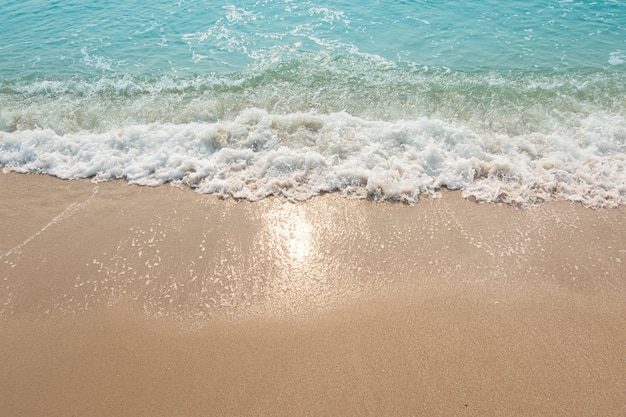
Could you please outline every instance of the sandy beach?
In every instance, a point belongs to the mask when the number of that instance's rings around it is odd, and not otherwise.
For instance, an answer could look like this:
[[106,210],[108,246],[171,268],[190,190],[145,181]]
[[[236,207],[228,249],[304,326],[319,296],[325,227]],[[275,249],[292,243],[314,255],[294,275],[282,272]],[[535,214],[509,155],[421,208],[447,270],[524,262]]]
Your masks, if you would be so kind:
[[503,205],[474,203],[449,190],[412,206],[348,199],[330,193],[301,203],[270,198],[257,202],[226,200],[167,185],[154,188],[134,186],[118,181],[97,184],[86,180],[65,181],[42,175],[0,174],[0,357],[0,415],[13,416],[477,416],[625,416],[626,408],[626,208],[594,210],[561,200],[523,209]]

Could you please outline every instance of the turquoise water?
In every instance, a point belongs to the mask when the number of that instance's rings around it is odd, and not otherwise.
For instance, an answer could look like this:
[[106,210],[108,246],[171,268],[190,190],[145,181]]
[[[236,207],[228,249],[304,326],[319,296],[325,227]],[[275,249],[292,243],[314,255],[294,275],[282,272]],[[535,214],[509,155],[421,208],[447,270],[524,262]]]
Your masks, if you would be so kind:
[[8,1],[0,5],[4,23],[0,31],[2,41],[0,71],[4,78],[75,76],[91,77],[104,74],[154,76],[160,74],[192,75],[257,70],[289,60],[306,60],[308,54],[329,54],[333,57],[367,56],[391,64],[413,67],[443,67],[456,70],[497,69],[545,70],[590,68],[605,69],[625,64],[626,58],[626,7],[618,1],[510,1],[505,4],[497,1],[473,1],[462,3],[451,1],[378,1],[366,3],[354,1],[315,2],[307,1],[150,1],[140,5],[133,2],[107,0],[103,1]]
[[0,165],[9,171],[46,173],[64,178],[124,179],[137,184],[185,183],[201,192],[254,200],[273,195],[302,200],[323,192],[339,192],[348,196],[416,202],[422,194],[435,194],[443,187],[457,189],[482,201],[502,201],[523,205],[557,198],[578,201],[593,207],[626,204],[626,6],[617,1],[465,1],[378,1],[367,4],[355,1],[151,1],[140,4],[118,1],[4,1],[0,6]]

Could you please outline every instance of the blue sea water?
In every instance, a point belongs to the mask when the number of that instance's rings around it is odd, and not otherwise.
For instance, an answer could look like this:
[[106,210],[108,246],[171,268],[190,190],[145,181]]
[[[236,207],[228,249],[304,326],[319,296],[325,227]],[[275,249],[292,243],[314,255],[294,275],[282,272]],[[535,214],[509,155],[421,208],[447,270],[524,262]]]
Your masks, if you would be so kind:
[[619,1],[453,1],[404,0],[363,2],[354,0],[328,1],[283,0],[247,1],[51,1],[29,0],[0,2],[0,164],[5,171],[45,173],[63,178],[123,179],[139,184],[183,183],[205,193],[257,200],[274,194],[299,201],[324,192],[338,192],[348,196],[414,202],[443,188],[459,189],[480,201],[501,201],[521,205],[564,198],[594,207],[626,205],[626,5]]

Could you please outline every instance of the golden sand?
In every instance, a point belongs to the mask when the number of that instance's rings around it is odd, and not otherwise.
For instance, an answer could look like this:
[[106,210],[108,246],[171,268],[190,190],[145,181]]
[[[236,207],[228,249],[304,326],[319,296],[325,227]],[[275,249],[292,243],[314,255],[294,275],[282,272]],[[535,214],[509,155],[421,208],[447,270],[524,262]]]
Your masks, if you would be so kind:
[[322,415],[623,416],[626,410],[626,209],[591,210],[569,202],[554,202],[521,210],[509,206],[481,205],[463,200],[458,192],[445,192],[440,199],[425,199],[415,206],[346,199],[331,194],[296,203],[271,198],[256,203],[221,200],[176,187],[138,187],[119,182],[60,181],[47,176],[0,174],[0,372],[0,414],[10,416],[127,416]]

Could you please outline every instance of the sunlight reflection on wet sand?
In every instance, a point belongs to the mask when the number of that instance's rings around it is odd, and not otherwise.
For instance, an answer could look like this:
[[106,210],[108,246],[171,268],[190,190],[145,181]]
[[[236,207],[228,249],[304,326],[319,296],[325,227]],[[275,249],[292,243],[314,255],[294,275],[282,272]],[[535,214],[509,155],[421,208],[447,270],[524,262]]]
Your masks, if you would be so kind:
[[331,296],[339,290],[328,286],[328,278],[333,275],[327,259],[330,254],[328,248],[324,247],[319,235],[325,230],[332,229],[333,218],[329,213],[325,213],[313,223],[311,210],[302,204],[276,203],[265,213],[262,226],[257,241],[258,247],[257,256],[267,257],[261,264],[269,265],[270,269],[266,275],[266,306],[273,312],[292,313],[303,309],[322,308],[332,302]]

